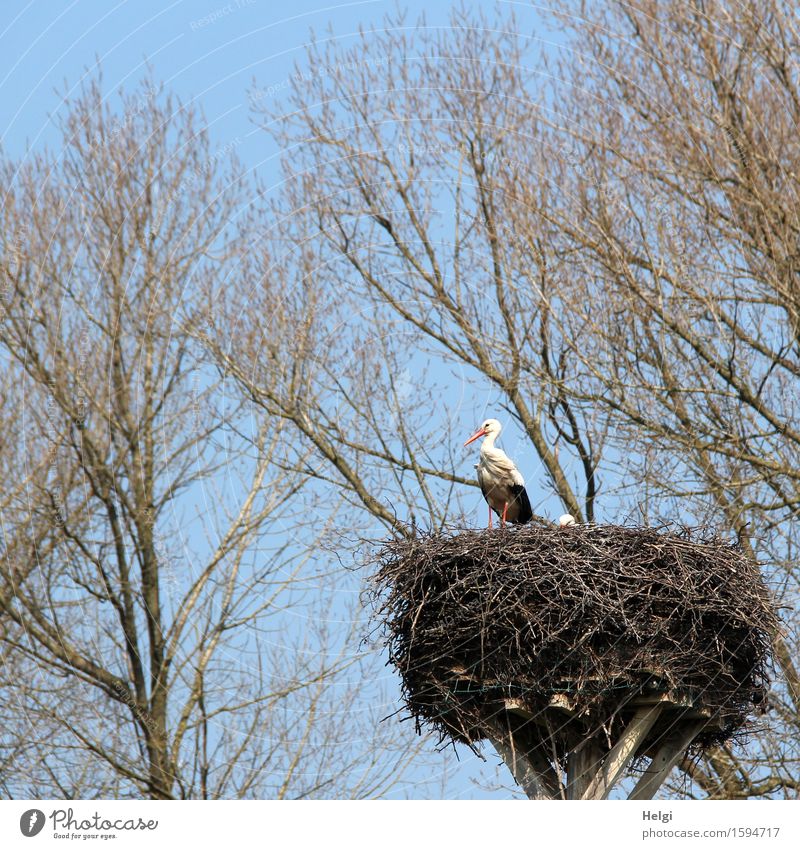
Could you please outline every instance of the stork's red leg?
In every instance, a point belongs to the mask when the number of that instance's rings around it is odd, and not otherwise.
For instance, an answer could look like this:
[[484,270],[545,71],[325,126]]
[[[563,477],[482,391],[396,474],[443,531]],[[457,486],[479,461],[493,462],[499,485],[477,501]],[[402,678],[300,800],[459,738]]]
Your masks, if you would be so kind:
[[507,512],[508,504],[509,503],[505,502],[501,519],[501,527],[505,527],[506,523]]

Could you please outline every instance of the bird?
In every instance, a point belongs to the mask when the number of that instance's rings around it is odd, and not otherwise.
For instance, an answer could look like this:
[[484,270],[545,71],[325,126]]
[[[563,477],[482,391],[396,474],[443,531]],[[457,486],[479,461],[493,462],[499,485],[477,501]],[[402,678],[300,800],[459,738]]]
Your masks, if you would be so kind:
[[532,519],[533,514],[522,476],[512,460],[494,444],[502,429],[501,423],[495,419],[488,419],[480,427],[463,445],[468,445],[480,437],[485,437],[480,449],[480,459],[476,466],[478,481],[482,492],[489,506],[489,528],[492,528],[492,510],[500,517],[502,527],[508,522],[516,524],[524,524]]
[[570,514],[564,514],[560,516],[558,521],[560,528],[568,527],[576,525],[576,521],[574,517]]

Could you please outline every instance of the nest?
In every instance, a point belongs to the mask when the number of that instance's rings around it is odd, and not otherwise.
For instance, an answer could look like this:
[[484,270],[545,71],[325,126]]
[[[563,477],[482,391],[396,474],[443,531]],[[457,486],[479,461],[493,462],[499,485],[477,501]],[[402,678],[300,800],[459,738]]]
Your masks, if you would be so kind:
[[[564,752],[587,735],[601,735],[610,748],[637,706],[659,698],[710,719],[694,746],[718,745],[743,730],[751,715],[765,706],[771,643],[779,622],[758,568],[738,547],[705,533],[611,526],[581,525],[563,529],[538,523],[516,528],[419,536],[387,543],[377,556],[376,593],[390,661],[401,674],[405,702],[418,727],[438,730],[442,741],[460,741],[470,745],[490,735],[491,722],[511,705],[522,716],[551,723],[554,707],[559,709],[558,738]],[[655,727],[654,739],[666,729]]]

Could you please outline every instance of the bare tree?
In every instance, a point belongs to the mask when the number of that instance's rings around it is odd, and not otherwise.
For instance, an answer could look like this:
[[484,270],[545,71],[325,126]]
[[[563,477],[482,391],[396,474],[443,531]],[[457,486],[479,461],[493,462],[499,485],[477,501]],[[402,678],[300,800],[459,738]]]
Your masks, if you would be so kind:
[[[203,323],[205,286],[221,287],[247,254],[248,194],[234,163],[228,168],[213,152],[197,116],[148,82],[126,99],[119,115],[109,107],[95,82],[68,106],[60,152],[3,162],[2,279],[3,434],[2,557],[0,564],[0,696],[5,721],[0,750],[4,795],[168,798],[375,796],[398,784],[417,744],[363,713],[352,714],[345,739],[338,718],[365,685],[369,657],[354,651],[361,633],[359,605],[343,599],[331,606],[335,583],[317,545],[326,528],[303,521],[309,477],[302,469],[308,452],[293,453],[272,420],[250,427],[195,343],[192,331]],[[352,624],[334,633],[324,624],[331,616]]]
[[[260,376],[265,351],[285,338],[257,319],[229,350],[219,332],[206,335],[218,362],[266,415],[280,417],[314,458],[314,474],[376,520],[402,533],[398,519],[422,518],[433,527],[458,517],[461,503],[449,487],[470,482],[455,455],[430,433],[453,419],[455,405],[503,407],[518,424],[544,483],[577,518],[707,523],[727,532],[764,565],[780,600],[796,608],[797,408],[797,121],[798,115],[796,18],[787,3],[744,4],[736,14],[717,3],[640,3],[563,13],[575,48],[559,66],[536,60],[512,18],[487,19],[460,9],[448,29],[409,28],[401,15],[347,43],[312,46],[285,107],[255,105],[260,121],[286,150],[284,191],[275,199],[269,232],[274,244],[256,275],[258,294],[298,303],[288,336],[314,348],[309,371],[283,375],[279,386]],[[798,689],[796,618],[775,645],[780,675],[763,728],[752,745],[683,764],[685,792],[729,798],[798,794]],[[418,356],[404,404],[396,404],[391,365],[410,347]],[[461,398],[431,399],[423,366],[436,379],[452,373],[461,377]],[[398,416],[399,439],[389,442],[386,415]]]

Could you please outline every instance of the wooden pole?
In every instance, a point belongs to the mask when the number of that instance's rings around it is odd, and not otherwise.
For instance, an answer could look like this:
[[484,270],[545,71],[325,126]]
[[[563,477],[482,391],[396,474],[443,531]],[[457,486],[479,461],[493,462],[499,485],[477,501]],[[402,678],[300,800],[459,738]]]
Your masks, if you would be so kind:
[[592,781],[602,764],[602,749],[594,739],[590,738],[585,740],[573,751],[567,757],[567,776],[566,799],[571,800],[577,800],[583,798]]
[[[700,731],[714,719],[699,712],[688,695],[671,692],[634,700],[627,703],[635,712],[612,748],[606,752],[602,737],[596,735],[575,740],[575,728],[568,732],[574,748],[567,756],[565,777],[559,769],[557,750],[563,752],[567,743],[565,722],[574,717],[569,702],[554,697],[547,708],[534,717],[528,708],[515,699],[506,699],[502,710],[487,723],[488,737],[529,799],[571,799],[594,800],[607,799],[612,789],[626,774],[632,761],[642,754],[642,747],[659,719],[666,728],[665,734],[659,734],[656,752],[628,798],[644,800],[652,798],[666,779],[673,767]],[[549,753],[548,744],[554,747]]]
[[511,772],[516,781],[530,800],[555,799],[563,798],[561,785],[556,776],[552,766],[537,745],[533,745],[529,734],[524,727],[513,722],[509,713],[502,719],[497,719],[491,723],[492,733],[489,738]]
[[697,735],[707,723],[707,718],[699,719],[677,720],[675,731],[667,737],[654,755],[650,764],[630,794],[628,798],[632,800],[647,800],[652,798],[666,779],[674,766]]
[[636,755],[638,749],[660,714],[662,709],[661,703],[649,707],[643,707],[638,710],[620,738],[605,757],[602,767],[598,770],[580,798],[585,799],[606,799],[613,787],[624,774],[627,768]]
[[557,788],[552,786],[548,781],[545,774],[536,768],[532,759],[517,748],[510,745],[504,740],[492,738],[491,742],[501,756],[511,772],[516,782],[530,800],[547,800],[561,798]]

